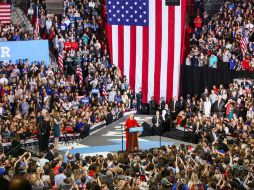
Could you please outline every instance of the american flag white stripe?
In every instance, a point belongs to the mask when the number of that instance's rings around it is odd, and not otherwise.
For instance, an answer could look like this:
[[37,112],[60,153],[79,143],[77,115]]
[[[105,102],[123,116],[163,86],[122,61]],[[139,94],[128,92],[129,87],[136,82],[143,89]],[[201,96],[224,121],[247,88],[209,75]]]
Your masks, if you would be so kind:
[[112,45],[112,49],[114,50],[112,50],[113,54],[113,62],[117,67],[118,63],[118,26],[114,25],[112,25],[112,43],[111,41]]
[[6,21],[10,21],[11,17],[9,16],[3,16],[1,17],[0,18],[1,20]]
[[10,12],[2,12],[1,10],[1,16],[5,17],[10,18],[11,14]]
[[162,97],[166,98],[167,80],[167,74],[168,56],[168,19],[168,7],[163,5],[166,3],[163,0],[162,2],[162,39],[161,57],[161,67],[160,84],[160,97]]
[[135,82],[135,92],[138,92],[139,88],[142,87],[142,58],[143,50],[142,46],[143,42],[143,30],[141,26],[137,26],[136,29],[136,63],[135,61],[136,65]]
[[181,39],[182,41],[181,32],[181,25],[182,27],[181,20],[181,6],[176,6],[175,9],[175,39],[174,50],[175,54],[174,59],[174,68],[173,73],[174,71],[173,80],[173,96],[178,96],[179,91],[179,87],[180,71],[180,66],[181,62],[180,58],[181,52]]
[[124,75],[128,76],[127,77],[127,80],[129,80],[130,66],[130,26],[125,26],[124,29],[124,43],[123,41],[124,45]]

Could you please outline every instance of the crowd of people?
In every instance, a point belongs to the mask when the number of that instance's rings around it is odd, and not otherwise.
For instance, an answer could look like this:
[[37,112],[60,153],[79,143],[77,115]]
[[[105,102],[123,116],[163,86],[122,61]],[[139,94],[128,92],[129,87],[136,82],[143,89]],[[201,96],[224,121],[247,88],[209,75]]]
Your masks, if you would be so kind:
[[[218,118],[214,117],[215,123],[208,121],[207,126],[201,136],[200,143],[196,146],[186,145],[182,144],[178,147],[174,146],[163,146],[157,149],[144,150],[139,152],[133,153],[128,152],[110,153],[104,158],[102,155],[82,157],[79,153],[74,154],[70,153],[73,147],[69,147],[63,158],[54,148],[54,144],[49,147],[49,151],[41,155],[37,161],[31,159],[31,154],[26,152],[18,158],[7,159],[2,151],[0,157],[0,185],[6,189],[16,190],[43,189],[52,189],[93,190],[98,189],[113,190],[117,189],[122,190],[157,190],[155,189],[167,190],[171,189],[176,190],[223,190],[249,190],[254,188],[254,166],[253,162],[254,148],[254,140],[247,132],[248,127],[240,127],[242,120],[231,120],[237,123],[235,127],[242,136],[239,138],[229,138],[225,135],[226,127],[220,124],[224,117]],[[198,128],[199,121],[196,122]],[[207,132],[211,129],[212,133]],[[228,123],[231,122],[224,120]]]
[[17,25],[9,24],[4,24],[0,23],[0,42],[13,41],[18,41],[33,40],[33,34],[32,34],[25,30],[21,27]]
[[[254,148],[254,120],[253,93],[254,85],[253,81],[245,79],[239,84],[235,82],[226,87],[222,85],[205,90],[199,97],[188,95],[186,99],[180,96],[179,101],[175,96],[169,105],[162,100],[160,107],[164,106],[160,120],[167,114],[164,110],[170,109],[171,117],[175,117],[176,126],[181,126],[193,131],[196,146],[185,145],[162,147],[157,149],[145,150],[136,153],[124,152],[109,154],[105,157],[101,156],[93,156],[81,157],[79,153],[72,155],[70,146],[64,157],[55,151],[56,147],[52,144],[47,151],[41,153],[40,157],[37,161],[31,160],[31,155],[27,152],[17,158],[9,159],[1,149],[0,158],[0,186],[8,185],[10,189],[20,188],[24,182],[32,189],[126,189],[172,189],[201,190],[205,189],[214,190],[226,189],[241,190],[248,190],[254,188],[254,166],[253,162]],[[46,79],[40,78],[39,83],[46,81],[46,86],[41,88],[44,95],[40,98],[40,90],[29,93],[30,89],[36,89],[30,82],[27,88],[18,83],[14,92],[19,95],[2,96],[2,100],[14,98],[20,101],[20,106],[13,106],[24,108],[11,110],[12,106],[1,116],[6,123],[2,135],[12,134],[15,130],[20,135],[25,135],[24,128],[26,124],[31,127],[28,133],[32,130],[36,121],[36,114],[41,113],[37,116],[45,114],[45,118],[53,114],[53,121],[56,125],[62,115],[68,115],[74,120],[82,122],[77,113],[80,109],[75,110],[75,105],[72,109],[74,114],[65,110],[65,106],[57,108],[56,104],[60,104],[57,99],[63,98],[67,93],[61,91],[47,96],[48,86],[54,77]],[[52,112],[50,112],[50,104],[42,104],[44,110],[37,112],[38,103],[33,103],[34,107],[26,112],[26,105],[32,105],[27,103],[26,98],[20,99],[19,93],[28,90],[28,94],[23,94],[24,97],[31,97],[32,101],[42,100],[57,96],[53,103]],[[4,89],[10,89],[11,84],[6,85],[6,79],[0,81]],[[1,110],[3,111],[6,104],[2,103]],[[87,110],[78,112],[84,115]],[[45,76],[51,70],[47,68]],[[23,73],[22,77],[26,78],[27,74]],[[68,103],[73,101],[65,101],[61,104]],[[43,72],[43,62],[40,67]],[[8,132],[8,126],[13,127]],[[105,110],[109,107],[105,103]],[[157,110],[156,116],[161,113]],[[62,113],[56,110],[62,109]],[[159,123],[155,120],[154,124]]]
[[[31,5],[33,17],[33,23],[39,16],[39,34],[41,39],[49,39],[50,46],[58,57],[58,53],[62,54],[64,63],[64,70],[70,75],[75,74],[76,68],[79,64],[83,70],[87,67],[93,67],[101,69],[111,67],[108,50],[105,29],[105,19],[104,1],[95,0],[95,1],[88,0],[84,1],[76,0],[71,1],[64,1],[64,12],[61,17],[51,14],[47,14],[47,9],[39,0]],[[94,78],[93,74],[92,76],[88,76]]]
[[[0,120],[1,139],[5,142],[13,138],[25,139],[38,133],[37,127],[38,119],[44,109],[47,113],[44,116],[48,118],[47,126],[53,128],[55,127],[54,132],[55,137],[59,137],[59,131],[64,132],[79,131],[87,126],[106,120],[108,124],[121,117],[126,110],[136,109],[136,95],[130,90],[126,81],[121,82],[121,77],[117,68],[113,67],[99,71],[96,69],[85,78],[84,84],[81,89],[75,78],[59,74],[54,73],[53,69],[49,66],[47,67],[42,61],[41,63],[35,62],[30,66],[29,60],[20,60],[18,64],[9,63],[5,64],[1,61],[0,74],[0,112],[1,122]],[[107,85],[106,94],[103,94],[103,84]],[[89,78],[89,75],[95,75],[95,79]],[[107,72],[107,76],[101,74]]]
[[187,57],[185,64],[200,67],[206,66],[212,68],[216,68],[236,70],[253,70],[254,64],[253,49],[254,51],[254,37],[253,12],[253,1],[245,1],[239,0],[235,1],[231,0],[227,0],[216,15],[210,17],[206,11],[200,12],[194,20],[194,28],[192,32],[192,36],[190,39],[190,52]]
[[[81,132],[81,138],[88,135],[90,126],[96,123],[106,120],[107,125],[111,123],[122,116],[125,111],[136,109],[138,104],[140,109],[142,94],[141,89],[136,100],[136,95],[129,86],[127,78],[121,75],[119,68],[110,64],[109,56],[106,45],[103,15],[103,4],[99,1],[64,1],[64,8],[65,12],[61,18],[53,15],[48,15],[44,5],[38,1],[31,4],[32,11],[27,11],[32,16],[39,15],[39,35],[43,38],[48,38],[51,45],[56,52],[61,52],[63,56],[64,68],[56,68],[52,65],[47,66],[43,61],[30,63],[30,60],[19,60],[17,64],[11,62],[0,62],[0,115],[2,119],[0,127],[1,133],[1,139],[5,142],[11,139],[18,139],[23,140],[38,135],[42,134],[46,136],[44,140],[48,143],[50,134],[55,137],[56,147],[58,146],[58,139],[62,133],[76,133]],[[76,74],[76,67],[82,68],[83,81]],[[42,115],[48,120],[43,123],[43,130],[40,118]],[[39,150],[47,150],[42,144]],[[4,26],[2,30],[7,31],[8,26]],[[19,28],[13,30],[18,34]],[[40,127],[35,126],[40,122]]]
[[[62,134],[73,133],[80,133],[80,138],[87,136],[92,125],[105,120],[107,125],[121,117],[126,110],[137,109],[139,114],[141,110],[142,91],[134,93],[129,86],[127,78],[121,75],[119,68],[110,64],[105,37],[104,24],[105,15],[102,1],[96,0],[72,0],[64,1],[65,13],[61,18],[53,15],[48,15],[44,5],[38,1],[30,6],[33,11],[28,11],[31,17],[39,14],[40,31],[39,35],[43,38],[48,39],[53,49],[63,54],[64,64],[64,72],[49,65],[45,65],[43,61],[30,64],[29,60],[19,60],[17,64],[10,62],[0,62],[0,142],[12,141],[18,142],[35,136],[39,138],[40,157],[35,161],[28,151],[17,157],[9,157],[0,145],[0,187],[7,190],[52,189],[67,190],[113,190],[117,189],[122,190],[170,190],[250,190],[254,188],[254,110],[253,99],[254,85],[253,81],[244,79],[241,84],[234,82],[227,87],[222,85],[205,90],[200,96],[174,97],[169,104],[162,98],[158,107],[152,97],[150,104],[150,114],[154,115],[151,130],[154,135],[160,135],[159,126],[163,126],[164,131],[181,126],[192,132],[194,142],[198,145],[163,146],[159,148],[135,152],[127,152],[109,153],[105,158],[101,155],[82,157],[80,153],[73,154],[71,145],[63,156],[57,152],[59,138]],[[246,69],[246,62],[252,68],[252,42],[254,27],[251,20],[253,1],[231,1],[227,0],[217,16],[210,19],[205,11],[194,20],[195,26],[193,37],[190,42],[192,46],[191,52],[186,61],[187,65],[216,67],[235,69]],[[14,29],[10,26],[1,26],[1,39],[14,40],[24,40],[31,37],[19,37],[19,29]],[[247,52],[243,53],[240,47],[240,36],[244,32],[248,39]],[[82,69],[83,81],[75,73],[77,65]],[[54,137],[54,144],[48,144],[51,133]],[[142,126],[149,127],[147,119]]]

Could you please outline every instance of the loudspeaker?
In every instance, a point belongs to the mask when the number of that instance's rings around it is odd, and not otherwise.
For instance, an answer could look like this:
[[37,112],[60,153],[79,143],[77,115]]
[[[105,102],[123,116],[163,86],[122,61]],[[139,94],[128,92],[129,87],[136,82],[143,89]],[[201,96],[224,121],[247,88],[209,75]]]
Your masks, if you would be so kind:
[[46,0],[46,5],[47,13],[50,14],[63,14],[64,10],[64,5],[62,0]]
[[165,0],[166,4],[166,6],[180,6],[180,0]]

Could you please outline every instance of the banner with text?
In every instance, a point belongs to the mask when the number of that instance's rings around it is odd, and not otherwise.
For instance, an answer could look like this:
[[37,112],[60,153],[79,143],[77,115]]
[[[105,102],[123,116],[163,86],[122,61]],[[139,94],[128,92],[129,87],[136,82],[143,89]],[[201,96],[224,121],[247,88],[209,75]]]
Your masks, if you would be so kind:
[[19,59],[28,59],[30,63],[37,61],[39,62],[44,61],[46,65],[49,65],[49,51],[48,40],[33,40],[29,41],[16,41],[0,42],[0,61],[8,62],[10,60],[15,64],[17,63]]

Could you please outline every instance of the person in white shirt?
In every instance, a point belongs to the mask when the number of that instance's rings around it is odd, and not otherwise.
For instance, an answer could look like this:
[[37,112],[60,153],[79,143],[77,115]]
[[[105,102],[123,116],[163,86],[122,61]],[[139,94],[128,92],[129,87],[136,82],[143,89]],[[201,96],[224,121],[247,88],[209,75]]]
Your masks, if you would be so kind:
[[209,98],[210,97],[206,97],[206,101],[204,103],[204,115],[207,117],[209,117],[211,113],[211,102]]

